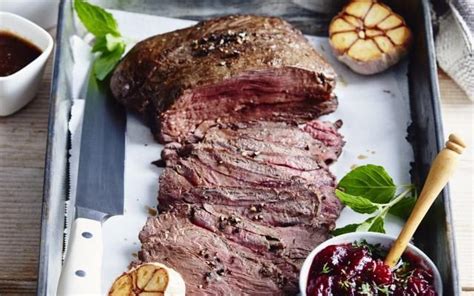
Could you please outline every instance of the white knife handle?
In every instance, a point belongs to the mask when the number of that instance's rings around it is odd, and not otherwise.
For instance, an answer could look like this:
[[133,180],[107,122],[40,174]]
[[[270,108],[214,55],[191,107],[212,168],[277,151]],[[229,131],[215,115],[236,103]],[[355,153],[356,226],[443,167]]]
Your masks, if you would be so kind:
[[73,223],[69,239],[66,257],[61,273],[57,294],[58,296],[81,295],[101,295],[101,279],[102,257],[103,248],[102,235],[102,227],[101,222],[83,218],[77,218]]

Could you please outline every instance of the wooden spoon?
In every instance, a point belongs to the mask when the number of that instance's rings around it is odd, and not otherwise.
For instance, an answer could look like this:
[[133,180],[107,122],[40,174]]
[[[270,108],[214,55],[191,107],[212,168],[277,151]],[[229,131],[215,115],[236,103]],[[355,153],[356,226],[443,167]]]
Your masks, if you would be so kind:
[[397,263],[404,252],[410,240],[424,217],[436,198],[448,182],[458,164],[458,160],[459,156],[463,151],[466,146],[463,140],[456,135],[451,134],[445,148],[442,149],[433,162],[422,190],[410,216],[398,237],[392,246],[385,260],[385,264],[393,268]]

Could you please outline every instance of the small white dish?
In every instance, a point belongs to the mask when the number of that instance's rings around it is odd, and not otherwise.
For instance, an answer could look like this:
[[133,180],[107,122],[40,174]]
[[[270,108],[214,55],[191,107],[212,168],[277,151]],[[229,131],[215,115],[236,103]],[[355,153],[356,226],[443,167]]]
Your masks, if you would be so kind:
[[30,42],[39,48],[42,52],[36,59],[18,71],[8,76],[0,76],[0,116],[6,116],[12,114],[20,109],[33,99],[37,92],[42,78],[47,60],[51,53],[54,45],[53,38],[43,29],[29,20],[14,14],[5,12],[0,12],[0,31],[6,31],[16,35]]
[[[332,245],[337,245],[351,243],[358,241],[364,240],[371,244],[379,244],[388,250],[396,239],[396,238],[385,234],[372,232],[355,232],[334,237],[324,242],[315,248],[307,257],[304,262],[300,272],[299,280],[300,296],[306,296],[306,290],[308,279],[308,275],[315,256],[326,247]],[[428,256],[423,253],[420,249],[411,244],[409,244],[406,251],[420,259],[425,264],[425,268],[432,271],[434,279],[434,285],[438,296],[442,296],[442,284],[441,277],[438,270],[435,265]]]

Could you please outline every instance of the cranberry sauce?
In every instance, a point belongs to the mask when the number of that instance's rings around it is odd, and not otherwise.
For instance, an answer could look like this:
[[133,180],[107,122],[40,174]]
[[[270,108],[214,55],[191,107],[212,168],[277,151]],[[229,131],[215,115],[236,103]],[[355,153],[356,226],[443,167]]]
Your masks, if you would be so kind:
[[333,245],[327,247],[317,254],[313,261],[308,278],[307,291],[307,296],[356,295],[436,295],[432,272],[424,268],[416,257],[404,255],[396,268],[392,270],[382,262],[387,252],[378,245],[371,245],[365,242],[351,244]]

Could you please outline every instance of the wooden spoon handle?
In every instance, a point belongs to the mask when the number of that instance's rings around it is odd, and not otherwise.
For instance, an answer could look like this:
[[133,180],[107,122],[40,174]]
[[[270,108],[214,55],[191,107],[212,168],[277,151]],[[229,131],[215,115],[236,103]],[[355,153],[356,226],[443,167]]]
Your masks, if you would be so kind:
[[421,193],[415,205],[411,214],[401,232],[391,248],[384,262],[392,268],[396,265],[416,230],[434,201],[447,183],[457,165],[459,156],[463,151],[466,146],[463,140],[454,134],[451,134],[445,148],[443,148],[434,160],[431,167]]

